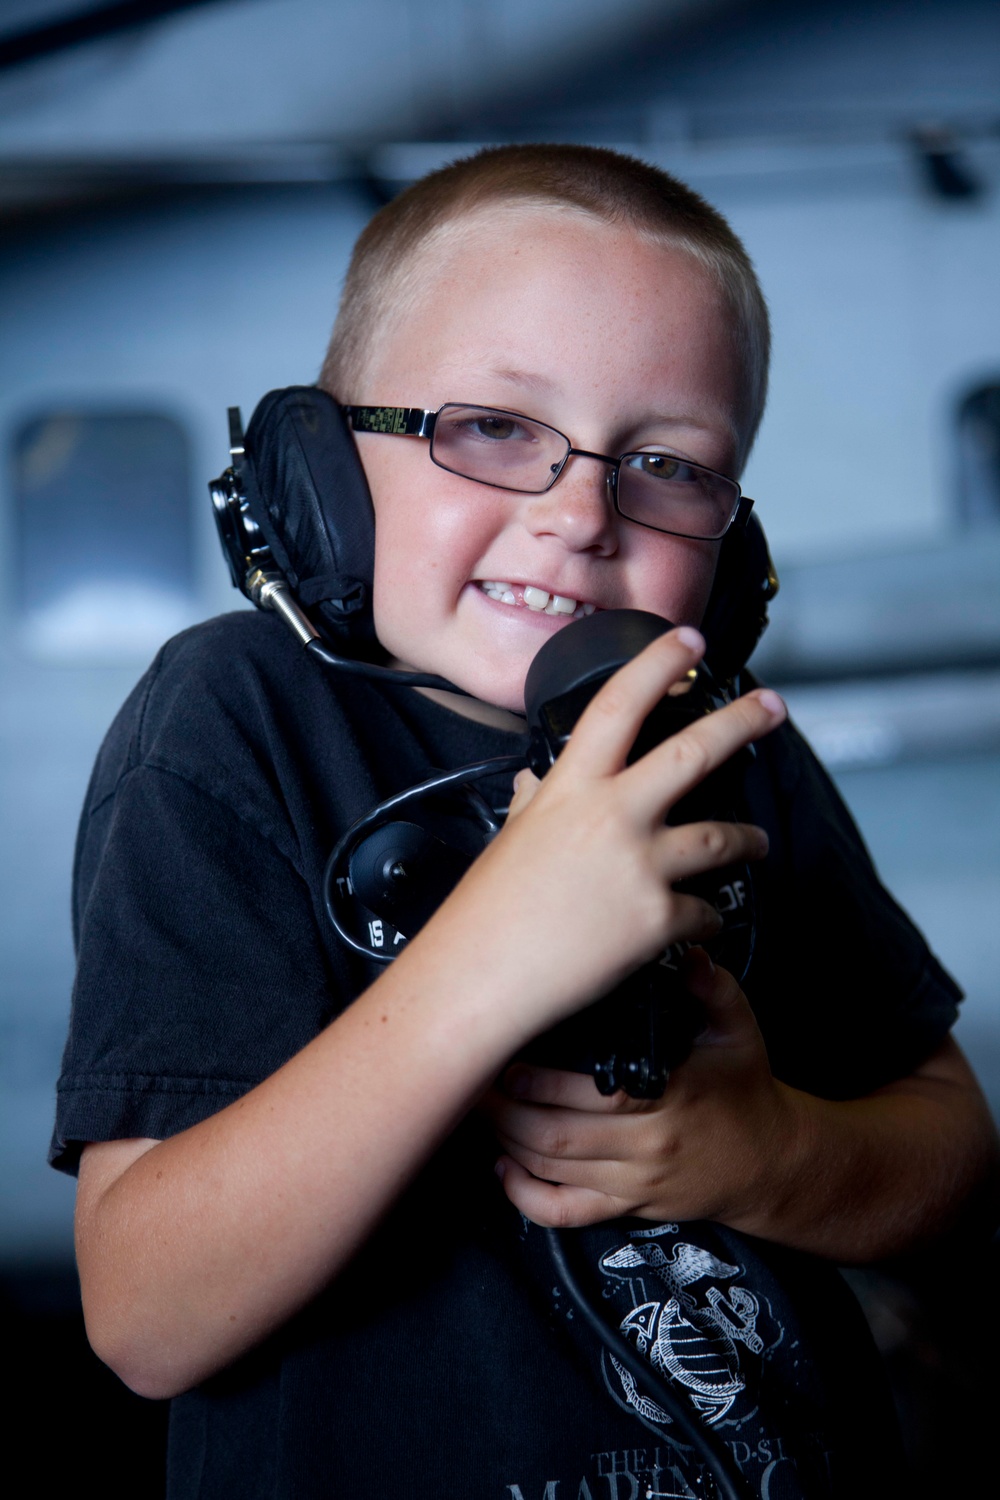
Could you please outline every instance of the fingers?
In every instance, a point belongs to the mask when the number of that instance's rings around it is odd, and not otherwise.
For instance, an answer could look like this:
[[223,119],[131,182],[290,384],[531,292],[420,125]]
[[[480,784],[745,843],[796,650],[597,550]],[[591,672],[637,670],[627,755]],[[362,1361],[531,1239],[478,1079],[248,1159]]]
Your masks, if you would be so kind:
[[681,961],[680,976],[685,988],[703,1003],[708,1025],[695,1041],[695,1049],[724,1046],[733,1047],[746,1047],[763,1052],[763,1043],[755,1017],[746,997],[734,976],[723,968],[715,966],[710,957],[702,948],[692,948]]
[[493,1088],[480,1105],[489,1118],[500,1146],[536,1177],[573,1182],[574,1166],[599,1163],[606,1174],[622,1157],[622,1146],[638,1117],[649,1112],[652,1101],[631,1099],[621,1091],[607,1098],[599,1093],[591,1075],[517,1063],[507,1070],[501,1085]]
[[613,774],[624,766],[643,722],[673,684],[681,681],[703,656],[706,645],[700,633],[689,627],[680,627],[658,638],[618,671],[598,692],[585,709],[560,757],[561,764],[572,767],[584,762],[593,774]]
[[[669,940],[671,944],[678,943],[698,944],[707,942],[719,934],[724,924],[722,916],[708,901],[689,893],[667,890],[665,899],[667,903]],[[679,873],[674,878],[683,878]]]
[[665,888],[665,899],[668,905],[670,941],[701,944],[717,936],[724,926],[723,918],[713,905],[702,897],[674,888],[677,883],[704,873],[764,857],[768,849],[767,833],[754,825],[720,822],[706,822],[662,827],[653,838],[659,874]]
[[[591,775],[612,775],[623,770],[643,722],[674,684],[680,682],[701,660],[705,647],[703,637],[690,627],[680,627],[655,640],[604,684],[581,716],[560,759],[560,765],[571,771],[583,768]],[[787,715],[781,698],[770,689],[759,689],[708,715],[663,742],[624,773],[637,795],[636,811],[641,817],[662,818],[672,805],[743,747],[777,727]]]
[[536,1175],[566,1181],[566,1173],[574,1163],[611,1163],[621,1159],[624,1139],[620,1117],[599,1113],[591,1114],[532,1105],[524,1105],[508,1101],[506,1105],[499,1103],[489,1109],[497,1138],[502,1147]]
[[656,820],[665,816],[671,807],[741,749],[778,727],[786,717],[785,705],[777,694],[768,689],[760,689],[736,700],[722,709],[706,715],[677,734],[668,738],[623,773],[623,779],[631,790],[635,815]]
[[591,1074],[516,1062],[507,1069],[502,1080],[502,1097],[519,1102],[548,1105],[591,1112],[618,1112],[629,1103],[639,1108],[645,1107],[643,1101],[631,1100],[621,1091],[610,1096],[600,1095]]
[[573,1170],[584,1164],[600,1164],[604,1172],[618,1170],[623,1157],[630,1156],[644,1130],[644,1118],[653,1111],[658,1101],[631,1099],[622,1092],[604,1098],[598,1092],[591,1076],[516,1065],[508,1076],[513,1084],[526,1084],[530,1095],[564,1102],[557,1103],[537,1102],[535,1097],[514,1098],[498,1087],[482,1103],[502,1147],[536,1176],[567,1182],[579,1181]]
[[508,821],[516,820],[530,803],[534,797],[540,784],[538,778],[526,767],[517,772],[513,780],[513,794],[507,814]]
[[678,880],[727,866],[763,858],[768,853],[768,838],[764,830],[754,825],[712,821],[664,827],[657,835],[656,846],[664,879]]
[[592,1137],[594,1133],[577,1129],[560,1135],[554,1122],[526,1121],[525,1130],[530,1136],[532,1122],[536,1127],[533,1135],[544,1137],[544,1144],[553,1146],[554,1150],[541,1149],[500,1129],[496,1130],[497,1143],[504,1152],[535,1177],[572,1186],[592,1185],[595,1180],[605,1183],[621,1175],[624,1169],[620,1159],[606,1156],[599,1139],[588,1145],[588,1135]]
[[536,1224],[544,1227],[561,1228],[580,1227],[623,1215],[630,1210],[625,1202],[591,1187],[574,1187],[548,1182],[535,1177],[512,1159],[504,1157],[497,1164],[497,1172],[507,1196],[517,1209]]
[[[700,662],[705,650],[704,638],[691,627],[679,627],[654,641],[623,667],[598,692],[582,714],[559,760],[570,765],[585,759],[590,770],[597,774],[612,773],[623,768],[644,720],[674,684],[679,683]],[[739,748],[771,730],[785,718],[786,710],[781,698],[770,689],[757,689],[663,742],[666,747],[690,740],[685,748],[692,762],[692,777],[683,790],[688,790]]]

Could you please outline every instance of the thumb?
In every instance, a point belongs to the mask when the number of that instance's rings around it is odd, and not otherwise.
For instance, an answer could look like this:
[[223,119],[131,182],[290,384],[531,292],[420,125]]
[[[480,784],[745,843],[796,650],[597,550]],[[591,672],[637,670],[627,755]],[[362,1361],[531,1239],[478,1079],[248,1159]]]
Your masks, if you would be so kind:
[[694,947],[683,957],[679,975],[686,989],[703,1004],[707,1024],[705,1030],[697,1039],[695,1045],[742,1044],[760,1038],[757,1024],[747,999],[735,978],[729,971],[715,965],[705,949]]
[[516,773],[513,783],[513,794],[508,811],[508,821],[518,816],[531,801],[540,784],[538,779],[531,770],[525,767]]

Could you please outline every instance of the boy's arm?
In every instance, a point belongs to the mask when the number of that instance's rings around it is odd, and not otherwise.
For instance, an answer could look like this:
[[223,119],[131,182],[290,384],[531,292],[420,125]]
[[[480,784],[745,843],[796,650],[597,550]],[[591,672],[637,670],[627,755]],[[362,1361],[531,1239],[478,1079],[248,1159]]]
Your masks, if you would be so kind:
[[[88,1333],[96,1351],[140,1395],[169,1397],[205,1379],[272,1332],[303,1306],[351,1257],[407,1182],[468,1108],[496,1065],[497,1037],[489,1011],[504,1013],[487,983],[449,994],[434,971],[430,1004],[422,1001],[421,944],[411,945],[415,963],[399,961],[322,1034],[255,1090],[193,1128],[162,1142],[120,1141],[89,1145],[82,1154],[76,1216],[77,1251]],[[487,1002],[486,1015],[462,1001],[477,995]],[[427,967],[435,970],[433,947],[428,944]]]
[[506,1154],[500,1165],[509,1198],[529,1217],[543,1224],[577,1225],[623,1214],[662,1220],[711,1218],[747,1233],[852,1264],[897,1255],[977,1214],[988,1224],[996,1219],[1000,1150],[988,1108],[960,1049],[950,1038],[912,1074],[858,1100],[829,1102],[775,1081],[752,1011],[735,980],[701,954],[692,958],[686,981],[707,1007],[710,1023],[684,1065],[674,1071],[662,1100],[601,1099],[589,1077],[516,1065],[487,1102]]
[[705,869],[763,855],[767,842],[760,830],[728,824],[664,826],[667,809],[738,748],[780,723],[784,709],[771,693],[751,694],[666,742],[631,767],[625,761],[649,710],[701,655],[700,637],[683,629],[662,637],[618,674],[589,705],[559,763],[541,786],[526,777],[505,828],[419,935],[371,988],[270,1079],[221,1112],[164,1142],[122,1141],[89,1146],[83,1154],[77,1212],[78,1255],[88,1329],[96,1349],[135,1389],[154,1397],[174,1394],[208,1377],[285,1322],[345,1265],[407,1183],[503,1065],[525,1042],[679,938],[697,942],[717,929],[719,918],[706,903],[673,890],[673,882]]

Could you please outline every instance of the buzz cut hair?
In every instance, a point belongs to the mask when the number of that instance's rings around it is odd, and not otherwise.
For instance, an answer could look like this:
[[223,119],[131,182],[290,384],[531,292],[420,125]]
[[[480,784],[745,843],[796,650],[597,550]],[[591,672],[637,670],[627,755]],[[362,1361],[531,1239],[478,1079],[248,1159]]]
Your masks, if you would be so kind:
[[529,144],[488,147],[453,162],[415,182],[375,214],[357,240],[346,276],[337,317],[318,385],[341,401],[366,400],[364,384],[373,349],[377,349],[383,329],[399,321],[418,294],[428,253],[469,219],[502,208],[573,210],[613,226],[633,229],[640,237],[689,253],[715,282],[729,316],[735,356],[741,369],[741,409],[734,414],[740,435],[738,468],[742,468],[756,436],[766,403],[770,346],[769,311],[747,250],[722,215],[694,191],[668,173],[642,160],[610,149],[570,144]]

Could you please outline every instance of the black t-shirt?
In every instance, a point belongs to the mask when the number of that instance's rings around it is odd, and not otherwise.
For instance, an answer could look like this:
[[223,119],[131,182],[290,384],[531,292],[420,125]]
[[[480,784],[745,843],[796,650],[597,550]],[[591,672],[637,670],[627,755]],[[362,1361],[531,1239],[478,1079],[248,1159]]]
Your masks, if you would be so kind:
[[[347,827],[381,800],[438,770],[523,749],[520,738],[467,721],[416,693],[322,671],[274,618],[245,612],[210,622],[169,642],[126,704],[106,740],[88,792],[77,852],[74,909],[79,965],[51,1157],[71,1171],[84,1141],[173,1135],[251,1089],[315,1036],[378,972],[336,938],[323,907],[322,875],[329,852]],[[173,1406],[169,1490],[172,1497],[453,1496],[527,1500],[698,1493],[699,1459],[671,1438],[668,1415],[584,1326],[555,1274],[544,1235],[509,1206],[491,1172],[495,1153],[483,1128],[471,1120],[442,1149],[336,1283],[264,1346]],[[574,1253],[594,1300],[718,1432],[754,1491],[778,1497],[884,1495],[891,1452],[876,1436],[885,1413],[862,1320],[835,1271],[811,1259],[710,1224],[657,1225],[620,1221],[573,1235]],[[768,829],[772,853],[755,875],[759,935],[746,985],[779,1078],[830,1097],[853,1097],[909,1071],[937,1045],[954,1019],[958,992],[877,880],[860,840],[829,781],[791,728],[763,741],[749,776],[749,815]]]

